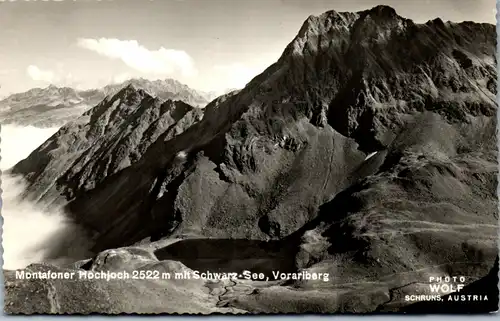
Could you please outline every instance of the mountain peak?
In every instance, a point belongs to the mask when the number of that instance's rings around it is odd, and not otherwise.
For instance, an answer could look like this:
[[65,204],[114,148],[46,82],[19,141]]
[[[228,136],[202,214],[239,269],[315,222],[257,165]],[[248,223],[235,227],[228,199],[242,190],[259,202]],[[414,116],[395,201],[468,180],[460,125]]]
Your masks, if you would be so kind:
[[137,85],[131,82],[129,83],[120,90],[120,92],[126,92],[137,91],[139,89]]
[[351,26],[354,22],[360,18],[363,19],[370,17],[378,22],[383,21],[388,21],[402,19],[397,13],[395,9],[386,5],[379,5],[367,10],[356,12],[340,12],[333,10],[327,11],[317,16],[311,15],[307,18],[299,32],[298,37],[304,36],[308,31],[313,34],[320,33],[323,29],[330,28],[343,29]]
[[[384,125],[387,121],[378,121],[367,127],[361,124],[369,119],[375,119],[386,108],[408,110],[434,109],[434,105],[453,104],[458,111],[455,115],[442,109],[443,116],[457,120],[462,120],[459,115],[491,115],[495,109],[494,96],[496,92],[494,85],[496,80],[495,51],[495,29],[493,25],[464,22],[460,23],[444,22],[439,18],[425,24],[419,24],[398,15],[392,7],[382,5],[356,13],[328,11],[318,16],[310,16],[304,23],[298,34],[285,50],[275,68],[289,70],[293,78],[287,83],[294,83],[293,96],[298,97],[301,89],[308,102],[313,102],[310,108],[313,122],[327,123],[344,135],[355,138],[362,148],[372,149],[385,142],[384,134],[372,134],[392,131]],[[460,96],[461,92],[478,93],[473,102]],[[480,90],[470,84],[476,81],[486,85]],[[398,106],[398,100],[411,102],[406,107]],[[440,100],[450,100],[445,103],[435,98],[440,95]],[[440,94],[451,90],[453,94]],[[366,137],[376,138],[368,141]],[[471,79],[467,83],[462,79]]]
[[129,83],[110,98],[110,101],[118,101],[123,102],[129,105],[135,105],[145,98],[148,97],[153,98],[147,92],[135,84]]
[[368,14],[376,16],[383,18],[393,19],[396,18],[400,18],[395,9],[389,6],[385,5],[378,5],[368,10],[364,11]]

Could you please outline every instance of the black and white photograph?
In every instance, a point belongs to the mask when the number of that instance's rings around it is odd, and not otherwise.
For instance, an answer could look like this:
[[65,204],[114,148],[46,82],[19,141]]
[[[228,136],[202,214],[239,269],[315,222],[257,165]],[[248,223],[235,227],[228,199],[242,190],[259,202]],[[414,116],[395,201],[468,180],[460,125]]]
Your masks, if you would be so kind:
[[487,314],[499,311],[498,246],[497,43],[496,0],[0,0],[0,148],[4,313],[11,315],[54,314],[180,314],[184,315],[327,314]]

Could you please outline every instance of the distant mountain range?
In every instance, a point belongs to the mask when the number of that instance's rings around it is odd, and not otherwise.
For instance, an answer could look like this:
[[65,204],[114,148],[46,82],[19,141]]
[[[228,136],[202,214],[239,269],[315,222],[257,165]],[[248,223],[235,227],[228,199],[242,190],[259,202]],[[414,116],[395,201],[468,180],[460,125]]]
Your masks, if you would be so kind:
[[99,89],[79,90],[67,87],[59,87],[52,85],[45,88],[35,88],[22,93],[13,94],[0,101],[0,124],[12,124],[29,125],[37,127],[54,127],[61,126],[79,116],[89,109],[100,103],[105,97],[114,95],[124,88],[130,85],[143,90],[152,96],[164,100],[179,100],[195,107],[202,108],[219,95],[215,92],[204,92],[195,90],[173,79],[157,80],[152,81],[141,78],[131,79],[119,84],[111,84]]

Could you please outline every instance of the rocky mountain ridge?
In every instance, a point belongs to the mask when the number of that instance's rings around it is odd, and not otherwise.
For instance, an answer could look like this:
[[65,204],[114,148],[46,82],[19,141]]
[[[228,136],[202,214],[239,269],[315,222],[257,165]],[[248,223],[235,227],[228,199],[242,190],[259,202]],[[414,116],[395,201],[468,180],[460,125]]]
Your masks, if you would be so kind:
[[214,92],[207,93],[195,90],[173,79],[157,80],[153,81],[142,78],[134,78],[121,83],[109,85],[99,89],[79,90],[67,87],[59,87],[51,85],[45,88],[35,88],[22,93],[13,94],[0,101],[0,122],[5,125],[11,124],[40,127],[56,127],[61,126],[73,120],[101,102],[106,97],[115,95],[122,89],[130,85],[142,89],[150,95],[163,100],[180,100],[193,106],[201,108],[217,97]]
[[[151,264],[163,269],[173,261],[183,263],[177,269],[239,270],[243,261],[268,274],[271,270],[325,272],[336,277],[328,282],[300,280],[272,283],[233,281],[214,305],[239,311],[273,313],[397,311],[406,304],[404,295],[429,293],[429,275],[466,275],[470,284],[488,274],[497,256],[497,201],[496,89],[495,26],[487,24],[444,22],[438,19],[420,25],[401,17],[390,7],[378,6],[369,10],[351,13],[331,11],[308,18],[278,61],[252,80],[245,88],[213,100],[195,121],[187,121],[176,135],[156,136],[148,141],[135,162],[123,161],[109,171],[97,170],[108,166],[115,155],[127,155],[116,148],[106,158],[95,152],[106,145],[99,145],[84,157],[92,160],[87,170],[59,154],[65,175],[59,175],[57,167],[38,163],[38,159],[46,159],[66,145],[55,139],[42,146],[13,168],[12,173],[24,176],[30,185],[29,196],[40,201],[64,205],[73,218],[92,232],[96,257],[84,266],[91,269],[112,251],[118,257],[117,266],[145,261],[131,254],[137,246],[149,248]],[[56,133],[65,142],[70,136],[78,154],[86,146],[79,143],[97,127],[102,142],[115,142],[123,129],[135,138],[138,128],[151,126],[153,118],[144,118],[136,128],[130,126],[139,110],[156,111],[152,103],[142,104],[143,92],[131,89],[122,93],[123,107],[104,103],[93,109],[92,115],[119,115],[120,122],[109,122],[110,116],[82,119],[82,130]],[[120,146],[130,152],[141,145],[126,143]],[[192,253],[208,253],[212,256],[204,260]],[[142,312],[145,306],[134,300],[135,309]],[[267,244],[266,257],[262,256],[262,241]],[[228,262],[222,267],[213,262]],[[241,245],[248,251],[241,255]]]
[[149,80],[142,78],[133,78],[119,84],[107,85],[102,90],[106,96],[111,96],[115,94],[120,90],[128,85],[132,85],[137,88],[141,88],[150,95],[163,100],[181,100],[190,105],[201,108],[205,106],[219,95],[214,92],[206,92],[195,90],[184,84],[174,79],[153,80]]
[[[150,145],[158,139],[170,139],[201,119],[203,114],[202,109],[193,107],[181,101],[162,100],[151,96],[143,90],[130,84],[113,96],[109,96],[95,107],[86,112],[81,116],[65,125],[26,159],[17,164],[14,173],[20,170],[26,165],[32,168],[34,159],[36,161],[35,170],[24,174],[24,178],[35,183],[27,187],[26,196],[37,195],[41,198],[56,199],[55,195],[62,193],[70,199],[76,192],[83,193],[92,189],[105,178],[136,162]],[[71,185],[60,185],[61,181],[66,183],[71,181]]]

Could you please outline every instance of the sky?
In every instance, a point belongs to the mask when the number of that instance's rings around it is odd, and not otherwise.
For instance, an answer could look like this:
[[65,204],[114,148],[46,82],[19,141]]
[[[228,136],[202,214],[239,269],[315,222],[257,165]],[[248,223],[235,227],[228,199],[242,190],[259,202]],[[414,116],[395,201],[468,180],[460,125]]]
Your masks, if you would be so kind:
[[0,97],[38,87],[45,87],[50,84],[73,87],[78,89],[97,88],[133,77],[156,79],[174,78],[197,90],[221,92],[228,89],[241,88],[251,79],[277,60],[286,46],[295,36],[303,22],[310,14],[317,15],[329,10],[344,11],[360,11],[382,4],[390,5],[402,16],[421,22],[440,17],[444,20],[460,22],[466,20],[495,23],[495,0],[387,0],[383,2],[374,0],[112,0],[65,0],[55,1],[0,0]]

